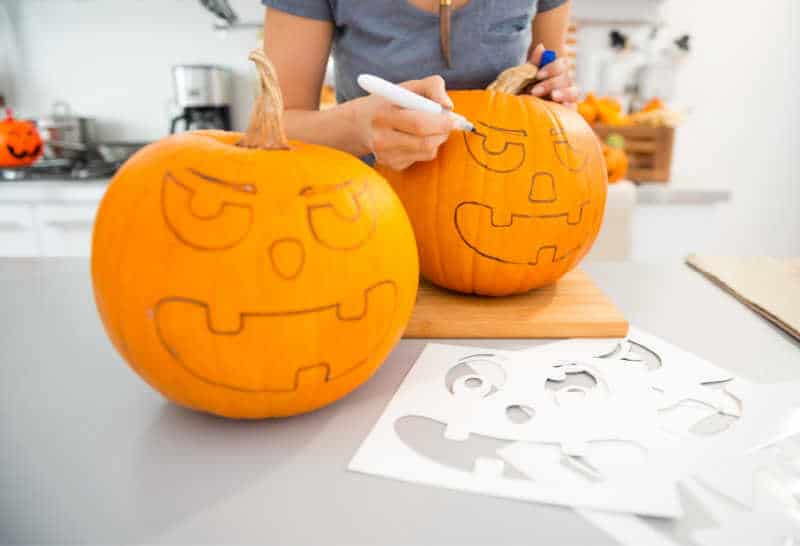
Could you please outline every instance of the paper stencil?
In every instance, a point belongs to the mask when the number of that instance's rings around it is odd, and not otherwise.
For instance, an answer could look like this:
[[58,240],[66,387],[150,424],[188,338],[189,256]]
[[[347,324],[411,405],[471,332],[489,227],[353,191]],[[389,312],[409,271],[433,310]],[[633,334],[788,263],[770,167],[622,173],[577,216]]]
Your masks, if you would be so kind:
[[[522,351],[503,351],[429,343],[349,465],[350,470],[417,483],[510,498],[608,511],[677,518],[682,512],[676,486],[680,481],[709,469],[720,456],[742,455],[786,431],[784,413],[800,401],[800,388],[781,385],[771,391],[779,400],[764,403],[753,387],[710,363],[640,330],[633,329],[625,340],[566,340]],[[757,426],[766,419],[770,426]]]

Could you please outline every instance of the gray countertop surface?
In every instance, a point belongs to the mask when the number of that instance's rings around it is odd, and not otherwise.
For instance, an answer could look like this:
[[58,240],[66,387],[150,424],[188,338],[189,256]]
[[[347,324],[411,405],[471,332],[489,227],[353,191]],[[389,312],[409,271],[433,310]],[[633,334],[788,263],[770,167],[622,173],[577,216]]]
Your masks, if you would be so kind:
[[[196,544],[253,543],[276,545],[331,544],[453,544],[523,544],[605,546],[616,542],[568,509],[419,486],[348,472],[347,464],[422,349],[426,341],[402,341],[373,379],[346,399],[315,413],[290,419],[246,423],[228,421],[187,411],[166,402],[128,369],[106,339],[93,304],[87,260],[0,260],[0,516],[0,543]],[[766,382],[800,379],[800,348],[796,342],[685,267],[598,263],[586,265],[589,272],[634,324],[752,380]],[[514,349],[542,342],[534,340],[475,340],[462,343]],[[660,527],[680,537],[702,518],[692,514],[685,521]]]

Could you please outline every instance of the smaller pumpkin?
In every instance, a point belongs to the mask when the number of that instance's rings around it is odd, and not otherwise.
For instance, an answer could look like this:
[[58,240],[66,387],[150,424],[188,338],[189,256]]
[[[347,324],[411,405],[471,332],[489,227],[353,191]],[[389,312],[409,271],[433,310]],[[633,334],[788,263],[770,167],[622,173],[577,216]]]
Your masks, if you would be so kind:
[[0,167],[22,167],[30,165],[42,156],[43,142],[33,122],[15,119],[11,109],[6,109],[6,119],[0,122]]
[[598,115],[597,106],[591,102],[583,101],[578,104],[578,111],[581,116],[585,119],[587,123],[592,124],[596,122]]
[[607,167],[608,179],[608,183],[614,183],[623,179],[627,174],[629,166],[629,161],[627,155],[624,150],[625,146],[625,141],[623,136],[617,133],[611,133],[603,144],[603,152]]
[[642,107],[641,112],[651,112],[659,110],[663,110],[666,107],[664,103],[660,98],[656,97],[651,99]]

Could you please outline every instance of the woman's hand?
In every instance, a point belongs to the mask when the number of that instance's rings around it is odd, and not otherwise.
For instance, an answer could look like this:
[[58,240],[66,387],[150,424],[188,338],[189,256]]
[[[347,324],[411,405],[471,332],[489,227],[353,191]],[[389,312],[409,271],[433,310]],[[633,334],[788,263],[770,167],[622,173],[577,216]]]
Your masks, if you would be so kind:
[[[579,98],[579,90],[575,84],[573,75],[569,69],[567,58],[559,58],[539,71],[537,77],[540,81],[536,83],[530,91],[532,95],[542,98],[547,98],[571,108],[576,109]],[[538,66],[545,48],[543,44],[538,44],[531,53],[529,60],[532,64]]]
[[[432,114],[404,109],[376,96],[370,96],[360,99],[362,103],[355,113],[362,125],[361,132],[365,146],[374,154],[377,163],[395,170],[403,170],[418,161],[428,161],[435,158],[440,147],[456,127],[456,122],[444,114]],[[424,79],[404,82],[401,86],[426,97],[450,109],[453,105],[445,90],[445,81],[439,76],[431,76]]]

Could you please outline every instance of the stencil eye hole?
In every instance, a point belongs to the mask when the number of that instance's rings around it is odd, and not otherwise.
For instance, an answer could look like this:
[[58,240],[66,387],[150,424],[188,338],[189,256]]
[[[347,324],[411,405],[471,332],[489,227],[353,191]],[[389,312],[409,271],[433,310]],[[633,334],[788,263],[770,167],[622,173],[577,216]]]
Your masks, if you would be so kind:
[[449,370],[445,377],[445,385],[449,393],[454,396],[463,395],[479,396],[484,397],[490,396],[499,390],[505,384],[506,374],[497,355],[486,354],[484,355],[471,355],[464,358]]
[[167,171],[162,181],[162,211],[165,222],[174,235],[184,244],[200,251],[217,251],[229,249],[239,244],[250,233],[254,220],[253,197],[256,193],[255,185],[247,182],[242,183],[229,181],[189,168],[181,171]]

